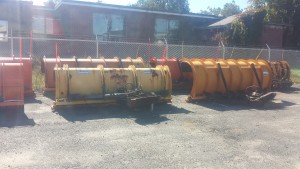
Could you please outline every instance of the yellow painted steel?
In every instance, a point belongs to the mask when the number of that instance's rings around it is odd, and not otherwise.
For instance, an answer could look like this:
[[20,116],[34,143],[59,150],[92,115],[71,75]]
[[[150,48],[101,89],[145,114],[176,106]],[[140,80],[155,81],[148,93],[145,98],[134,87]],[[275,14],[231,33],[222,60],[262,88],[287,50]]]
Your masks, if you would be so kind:
[[194,100],[206,98],[207,94],[212,94],[219,93],[224,94],[228,92],[235,93],[239,92],[243,92],[249,87],[254,85],[259,87],[261,83],[262,90],[266,92],[270,90],[272,81],[271,70],[270,66],[266,61],[262,60],[231,60],[233,59],[226,60],[218,59],[220,60],[206,59],[181,59],[182,64],[187,64],[191,67],[192,71],[193,79],[193,84],[191,92],[188,100]]
[[48,58],[44,57],[42,61],[41,67],[41,71],[46,74],[45,75],[45,91],[54,91],[55,85],[54,69],[57,64],[59,67],[63,67],[64,64],[66,64],[70,67],[83,68],[95,68],[99,65],[102,65],[107,68],[126,68],[130,65],[134,65],[135,67],[140,68],[145,67],[144,60],[140,57],[136,58],[132,58],[128,57],[124,59],[121,59],[117,57],[111,58],[90,58],[92,57],[84,58],[75,58],[77,57],[69,58],[62,58],[58,57],[57,59],[55,58]]
[[164,96],[166,100],[171,100],[172,86],[172,80],[169,68],[168,66],[158,66],[155,68],[136,68],[135,71],[138,84],[141,88],[143,92],[150,93],[152,92],[157,93]]
[[158,66],[155,68],[137,68],[132,65],[127,68],[104,68],[101,64],[96,68],[69,68],[66,64],[63,68],[57,67],[55,68],[56,88],[56,99],[54,106],[78,104],[112,103],[119,99],[111,96],[115,96],[119,93],[123,93],[127,91],[131,91],[138,88],[145,93],[154,93],[162,97],[161,98],[160,102],[170,102],[171,100],[172,82],[170,72],[167,66]]
[[54,108],[60,106],[78,105],[80,105],[95,104],[99,105],[97,104],[104,104],[106,105],[111,104],[115,104],[117,103],[116,100],[110,99],[104,99],[100,100],[87,100],[73,101],[69,102],[71,101],[63,100],[55,101],[53,107],[51,108]]
[[233,78],[237,81],[240,82],[240,83],[236,89],[231,91],[239,91],[245,89],[251,85],[253,84],[254,76],[253,70],[251,70],[251,66],[250,65],[247,61],[248,60],[228,60],[228,63],[233,67],[237,69],[232,69],[232,72],[236,71],[234,76],[237,78]]
[[[259,79],[261,82],[261,88],[265,91],[269,91],[271,90],[272,82],[272,70],[268,62],[264,60],[247,60],[248,63],[256,65],[255,66],[255,68],[258,74],[259,78]],[[256,85],[259,86],[257,81],[255,78],[255,83],[252,85]]]
[[137,68],[144,68],[145,66],[143,59],[140,57],[134,58],[134,59],[130,57],[128,57],[124,59],[121,59],[122,66],[125,68],[131,65],[133,65]]

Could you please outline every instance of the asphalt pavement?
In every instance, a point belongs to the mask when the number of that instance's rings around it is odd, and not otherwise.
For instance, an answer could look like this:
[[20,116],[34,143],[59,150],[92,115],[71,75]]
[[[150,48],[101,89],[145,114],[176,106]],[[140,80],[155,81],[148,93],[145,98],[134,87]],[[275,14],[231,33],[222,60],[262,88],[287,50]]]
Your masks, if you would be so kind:
[[52,99],[38,94],[36,98],[28,101],[25,107],[25,113],[1,112],[0,117],[0,168],[116,168],[239,168],[255,168],[259,169],[266,168],[289,168],[300,169],[300,85],[294,85],[291,90],[277,93],[276,99],[262,107],[258,107],[242,104],[238,101],[216,101],[208,100],[195,103],[185,103],[186,95],[179,93],[174,93],[172,104],[162,105],[157,105],[152,113],[149,108],[130,110],[116,105],[98,106],[72,107],[60,109],[56,112],[51,112]]

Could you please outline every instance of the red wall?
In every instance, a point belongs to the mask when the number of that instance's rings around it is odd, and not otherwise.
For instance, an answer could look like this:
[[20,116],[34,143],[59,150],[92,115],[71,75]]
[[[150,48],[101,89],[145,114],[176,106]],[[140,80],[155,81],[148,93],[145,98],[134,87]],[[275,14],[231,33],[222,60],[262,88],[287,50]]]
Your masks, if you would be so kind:
[[270,48],[282,48],[283,46],[284,27],[285,26],[269,25],[265,25],[263,29],[261,40],[261,45],[265,46],[267,43]]

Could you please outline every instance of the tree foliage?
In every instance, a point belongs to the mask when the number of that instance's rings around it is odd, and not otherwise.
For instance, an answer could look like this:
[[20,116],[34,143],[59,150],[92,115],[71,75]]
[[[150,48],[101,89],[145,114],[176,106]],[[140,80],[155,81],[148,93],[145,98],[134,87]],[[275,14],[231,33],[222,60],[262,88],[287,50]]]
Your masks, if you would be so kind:
[[189,5],[188,0],[138,0],[136,4],[135,4],[132,6],[143,8],[154,10],[165,11],[180,13],[189,13],[190,9],[189,10]]
[[236,20],[231,23],[228,28],[221,32],[215,35],[216,36],[212,39],[218,41],[223,41],[226,45],[241,46],[250,45],[254,45],[258,44],[260,39],[263,26],[264,20],[266,14],[266,10],[261,10],[257,11],[253,10],[238,15]]
[[242,11],[239,6],[235,4],[235,1],[230,2],[232,3],[226,3],[223,8],[221,14],[222,16],[226,17],[237,14],[241,13]]
[[260,9],[262,8],[266,10],[267,14],[265,18],[265,22],[270,23],[274,23],[285,24],[293,27],[292,31],[291,29],[286,30],[285,37],[285,43],[292,47],[296,47],[300,48],[300,0],[248,0],[251,5],[249,8]]
[[249,2],[250,4],[249,8],[253,8],[257,9],[263,7],[265,7],[267,5],[267,1],[265,0],[248,0],[248,4]]
[[241,13],[242,11],[238,5],[236,4],[234,0],[230,3],[228,3],[224,4],[223,8],[217,7],[219,8],[214,8],[208,7],[207,10],[201,10],[200,13],[205,14],[209,14],[213,15],[226,17],[237,14]]
[[205,10],[200,10],[201,15],[202,14],[213,15],[218,16],[222,16],[221,12],[222,14],[222,8],[218,7],[219,8],[213,8],[209,7]]
[[300,17],[300,12],[299,14],[300,8],[300,0],[248,0],[251,5],[250,8],[254,8],[257,9],[262,8],[266,10],[267,12],[266,20],[267,22],[280,23],[286,23],[291,24]]
[[226,39],[227,45],[228,43],[232,44],[237,45],[237,44],[244,45],[246,44],[247,29],[243,21],[241,20],[235,20],[231,25],[229,30],[226,35],[227,35],[225,41]]

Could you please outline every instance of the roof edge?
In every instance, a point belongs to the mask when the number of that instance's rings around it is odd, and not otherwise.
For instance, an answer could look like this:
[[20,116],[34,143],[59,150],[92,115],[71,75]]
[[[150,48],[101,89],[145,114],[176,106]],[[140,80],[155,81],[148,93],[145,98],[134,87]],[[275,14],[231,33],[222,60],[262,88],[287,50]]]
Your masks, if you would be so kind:
[[156,14],[169,15],[187,17],[201,18],[208,19],[222,19],[221,17],[210,15],[200,15],[192,13],[186,14],[177,13],[160,11],[151,10],[139,8],[132,8],[127,6],[117,5],[108,4],[100,3],[89,2],[75,1],[62,1],[55,6],[55,10],[59,8],[63,5],[85,6],[87,7],[102,8],[119,10],[136,12],[151,13]]

